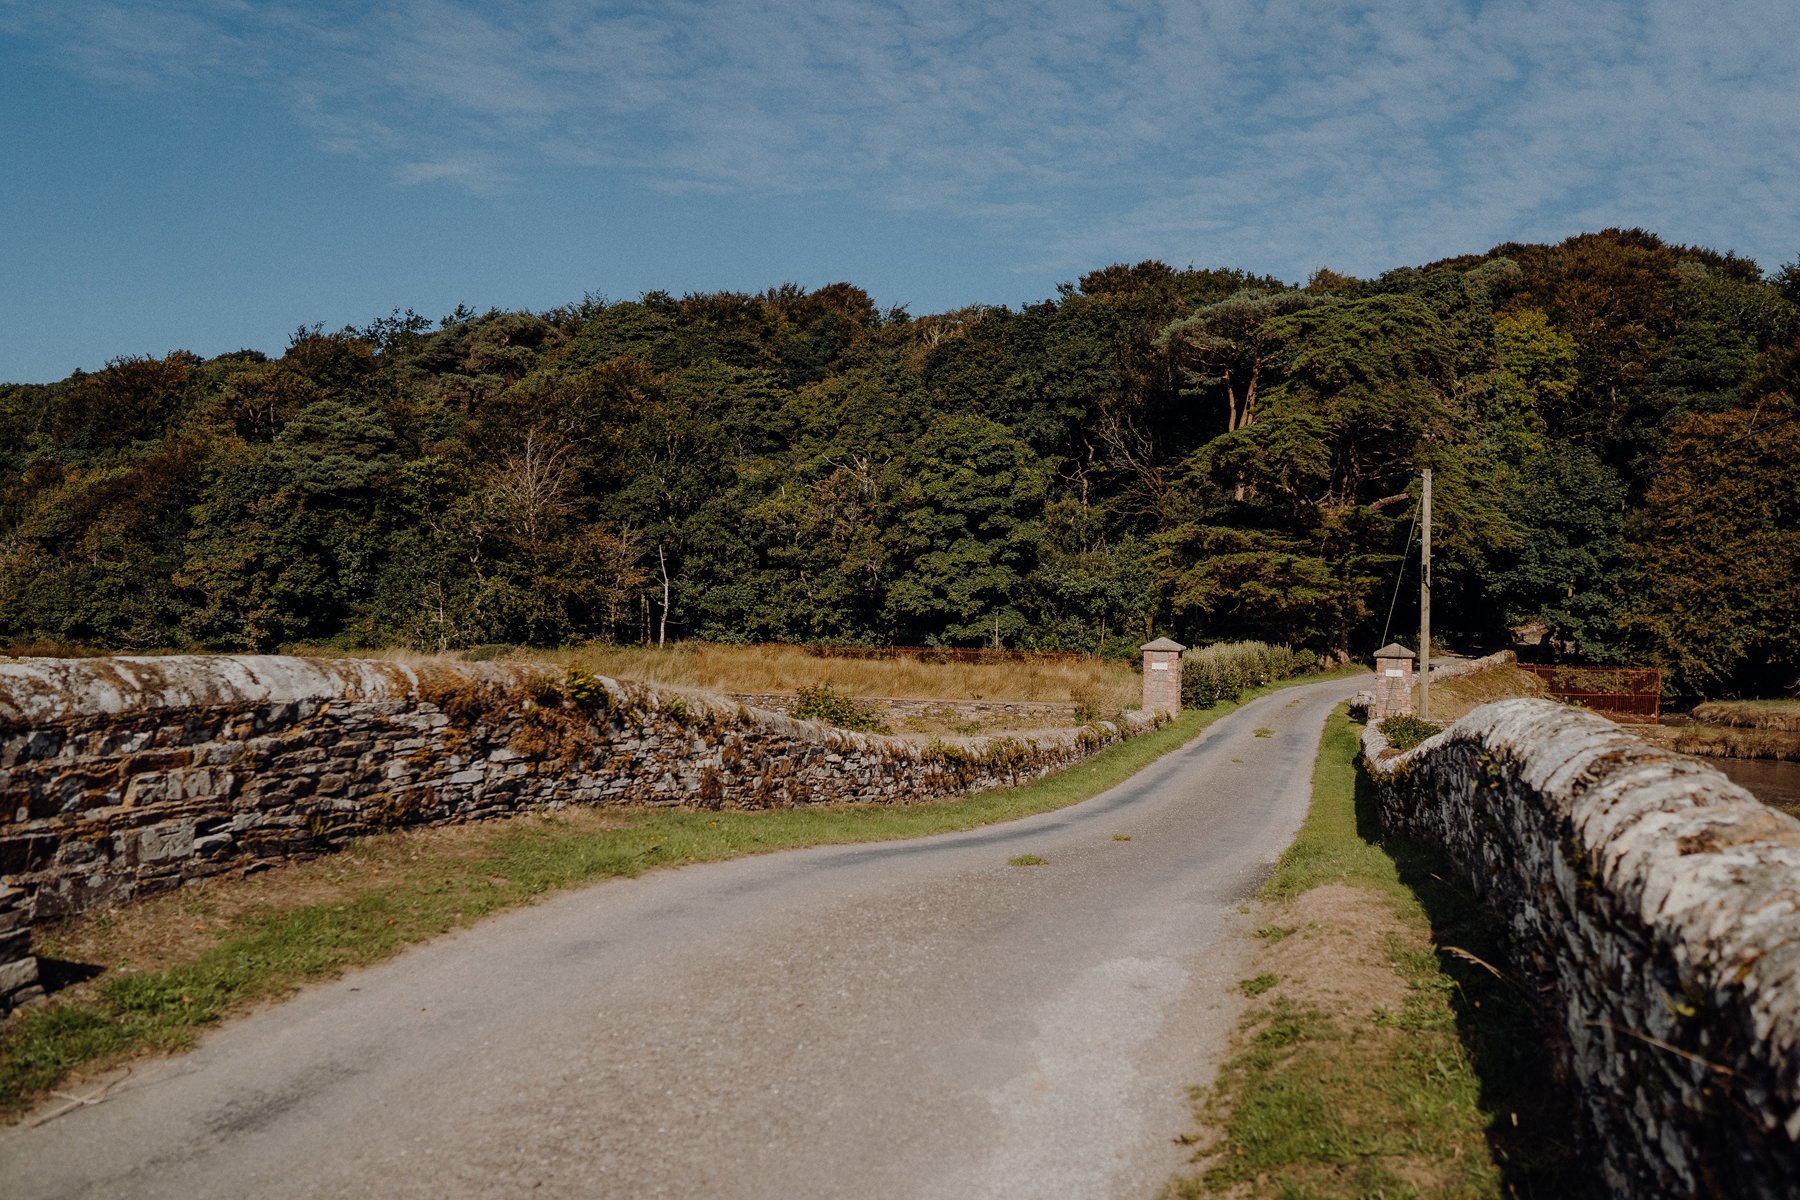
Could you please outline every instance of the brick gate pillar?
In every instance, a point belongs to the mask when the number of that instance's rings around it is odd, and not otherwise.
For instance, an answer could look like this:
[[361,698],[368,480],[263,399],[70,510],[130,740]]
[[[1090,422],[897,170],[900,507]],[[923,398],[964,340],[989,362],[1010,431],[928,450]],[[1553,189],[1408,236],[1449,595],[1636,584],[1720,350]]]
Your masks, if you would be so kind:
[[1181,710],[1181,656],[1186,647],[1165,637],[1143,645],[1143,690],[1142,709],[1147,712],[1161,710],[1177,716]]
[[1377,676],[1371,718],[1378,721],[1390,716],[1413,714],[1412,691],[1414,653],[1393,642],[1375,653]]

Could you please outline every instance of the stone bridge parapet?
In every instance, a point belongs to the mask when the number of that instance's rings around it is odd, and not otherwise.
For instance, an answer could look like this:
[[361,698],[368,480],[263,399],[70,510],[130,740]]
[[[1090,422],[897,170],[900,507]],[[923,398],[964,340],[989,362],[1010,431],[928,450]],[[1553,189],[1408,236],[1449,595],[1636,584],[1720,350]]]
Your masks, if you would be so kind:
[[1709,766],[1650,746],[1608,720],[1542,699],[1513,699],[1482,706],[1410,752],[1395,753],[1372,724],[1363,743],[1383,826],[1440,850],[1451,873],[1485,902],[1507,927],[1513,967],[1542,998],[1579,1100],[1587,1138],[1615,1195],[1636,1198],[1685,1196],[1775,1200],[1800,1196],[1800,822],[1761,804]]

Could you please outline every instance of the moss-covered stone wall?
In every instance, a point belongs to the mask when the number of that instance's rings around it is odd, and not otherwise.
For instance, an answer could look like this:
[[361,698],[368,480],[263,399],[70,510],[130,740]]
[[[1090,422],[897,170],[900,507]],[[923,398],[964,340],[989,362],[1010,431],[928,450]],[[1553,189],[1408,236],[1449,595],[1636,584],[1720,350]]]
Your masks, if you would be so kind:
[[1394,753],[1372,725],[1364,734],[1364,749],[1383,826],[1442,850],[1446,871],[1492,907],[1509,929],[1513,977],[1536,996],[1580,1102],[1585,1136],[1616,1196],[1637,1198],[1708,1197],[1771,1200],[1800,1196],[1800,823],[1758,802],[1709,766],[1653,747],[1610,721],[1544,699],[1514,699],[1483,706],[1410,752]]
[[261,656],[6,660],[0,671],[0,1006],[31,997],[36,980],[27,948],[29,924],[176,887],[189,880],[324,851],[362,834],[403,825],[468,821],[536,807],[578,804],[757,809],[832,802],[914,803],[957,792],[1025,782],[1156,723],[1144,715],[1030,739],[1000,737],[924,744],[899,738],[856,734],[717,699],[514,664],[405,663]]

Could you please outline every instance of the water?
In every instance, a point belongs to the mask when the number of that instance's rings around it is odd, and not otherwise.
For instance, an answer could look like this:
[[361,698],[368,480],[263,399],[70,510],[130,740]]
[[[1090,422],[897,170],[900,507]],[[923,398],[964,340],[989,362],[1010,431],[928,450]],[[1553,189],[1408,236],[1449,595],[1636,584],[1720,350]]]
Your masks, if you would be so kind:
[[1800,762],[1760,759],[1707,758],[1702,761],[1718,769],[1766,804],[1800,817]]

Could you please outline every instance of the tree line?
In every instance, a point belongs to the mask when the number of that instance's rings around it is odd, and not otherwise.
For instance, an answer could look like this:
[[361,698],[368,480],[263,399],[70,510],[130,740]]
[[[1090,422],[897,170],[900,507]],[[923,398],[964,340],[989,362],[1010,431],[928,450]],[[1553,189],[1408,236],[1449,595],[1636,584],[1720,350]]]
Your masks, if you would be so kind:
[[[1416,512],[1419,470],[1435,471],[1436,621],[1480,640],[1536,624],[1562,652],[1591,662],[1658,662],[1682,691],[1734,695],[1791,688],[1800,674],[1800,422],[1800,263],[1767,275],[1751,260],[1611,229],[1551,245],[1519,244],[1363,279],[1320,270],[1303,287],[1233,269],[1180,270],[1153,261],[1094,270],[1039,304],[910,315],[850,285],[577,303],[543,313],[460,309],[436,322],[400,310],[360,328],[296,330],[285,352],[124,358],[48,385],[0,385],[0,640],[100,647],[267,650],[294,643],[449,647],[673,639],[1021,646],[1124,653],[1153,631],[1194,643],[1243,638],[1366,654],[1382,631]],[[1397,627],[1417,611],[1403,586]]]

